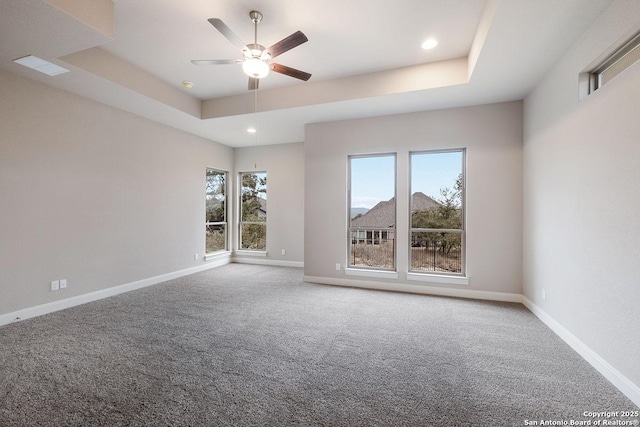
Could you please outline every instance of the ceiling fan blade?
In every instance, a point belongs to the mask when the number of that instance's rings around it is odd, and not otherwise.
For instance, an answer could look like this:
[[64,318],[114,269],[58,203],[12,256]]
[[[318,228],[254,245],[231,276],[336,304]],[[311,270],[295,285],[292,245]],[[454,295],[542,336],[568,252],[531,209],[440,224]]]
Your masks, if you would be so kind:
[[212,25],[226,38],[235,46],[239,48],[242,52],[246,49],[246,45],[226,24],[221,20],[217,18],[211,18],[207,21]]
[[196,65],[213,65],[226,64],[230,64],[241,63],[242,61],[243,60],[235,59],[219,59],[217,60],[191,60],[192,63]]
[[271,63],[270,65],[272,71],[289,76],[302,80],[307,81],[310,79],[311,75],[312,74],[302,71],[276,63]]
[[308,41],[308,38],[300,31],[298,31],[276,43],[270,47],[266,49],[271,55],[271,58],[274,58],[291,49]]
[[248,86],[248,90],[257,90],[259,85],[259,80],[260,79],[256,78],[249,77]]

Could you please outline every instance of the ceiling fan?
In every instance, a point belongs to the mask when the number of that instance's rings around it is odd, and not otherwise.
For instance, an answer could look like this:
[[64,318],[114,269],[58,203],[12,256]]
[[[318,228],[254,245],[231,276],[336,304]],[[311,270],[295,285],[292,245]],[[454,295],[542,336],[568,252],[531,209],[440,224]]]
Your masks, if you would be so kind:
[[228,40],[242,51],[243,59],[197,60],[190,61],[197,65],[242,64],[243,70],[249,77],[248,90],[258,89],[259,79],[265,77],[270,70],[282,74],[306,81],[311,77],[309,73],[279,64],[271,62],[272,59],[308,41],[307,37],[299,30],[267,48],[257,43],[257,27],[263,16],[260,11],[250,11],[249,16],[254,24],[254,43],[246,44],[219,18],[211,18],[207,21],[213,26]]

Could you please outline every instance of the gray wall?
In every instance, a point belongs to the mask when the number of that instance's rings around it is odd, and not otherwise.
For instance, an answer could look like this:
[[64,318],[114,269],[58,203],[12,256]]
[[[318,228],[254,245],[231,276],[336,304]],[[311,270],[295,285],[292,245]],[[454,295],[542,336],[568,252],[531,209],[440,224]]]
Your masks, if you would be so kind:
[[[232,171],[234,151],[229,148],[94,102],[57,89],[0,71],[0,238],[0,314],[6,313],[200,265],[204,249],[204,182],[206,166]],[[68,279],[68,289],[50,292],[50,280]],[[200,261],[194,261],[194,253],[199,253]]]
[[[398,177],[397,185],[398,279],[367,278],[373,282],[382,282],[392,289],[400,283],[408,284],[404,276],[408,268],[408,233],[402,231],[408,228],[408,151],[467,147],[467,190],[466,197],[467,243],[467,274],[470,279],[469,285],[431,285],[451,288],[521,294],[522,269],[522,105],[520,101],[500,104],[337,122],[307,125],[305,145],[305,276],[345,280],[345,271],[335,271],[336,262],[344,266],[347,260],[347,164],[349,155],[373,153],[397,153]],[[424,288],[428,284],[418,284],[415,289]]]
[[[304,170],[305,166],[304,147],[303,143],[291,143],[265,146],[238,148],[234,149],[236,175],[233,179],[238,180],[237,172],[267,171],[267,197],[268,203],[267,226],[267,257],[248,256],[244,254],[235,254],[234,260],[240,262],[265,263],[274,265],[301,266],[304,260],[304,246],[303,242],[304,220]],[[237,248],[237,228],[234,232],[234,248]],[[282,256],[282,249],[286,251]]]
[[[600,57],[640,28],[640,2],[623,1],[614,3],[573,46],[526,99],[524,107],[524,295],[612,366],[636,384],[640,384],[640,322],[638,315],[640,296],[640,190],[640,62],[582,101],[578,101],[578,75]],[[543,288],[546,292],[546,299],[541,298]]]

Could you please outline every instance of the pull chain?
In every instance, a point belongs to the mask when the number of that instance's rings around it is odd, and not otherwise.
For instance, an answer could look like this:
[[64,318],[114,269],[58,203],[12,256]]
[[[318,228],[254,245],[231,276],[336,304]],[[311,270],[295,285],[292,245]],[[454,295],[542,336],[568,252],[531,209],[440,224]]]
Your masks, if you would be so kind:
[[[255,135],[255,140],[256,150],[257,152],[258,140],[258,90],[256,87],[254,90],[254,125],[256,130]],[[257,169],[257,160],[258,159],[254,160],[254,169]],[[257,22],[256,24],[256,35],[257,33]]]

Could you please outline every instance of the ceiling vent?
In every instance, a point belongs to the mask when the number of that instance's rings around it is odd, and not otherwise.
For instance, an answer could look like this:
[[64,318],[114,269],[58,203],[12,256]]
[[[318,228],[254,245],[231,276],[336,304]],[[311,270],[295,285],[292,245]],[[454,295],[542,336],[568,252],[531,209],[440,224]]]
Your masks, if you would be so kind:
[[32,55],[13,60],[13,62],[17,63],[50,76],[54,76],[71,71],[59,66]]

